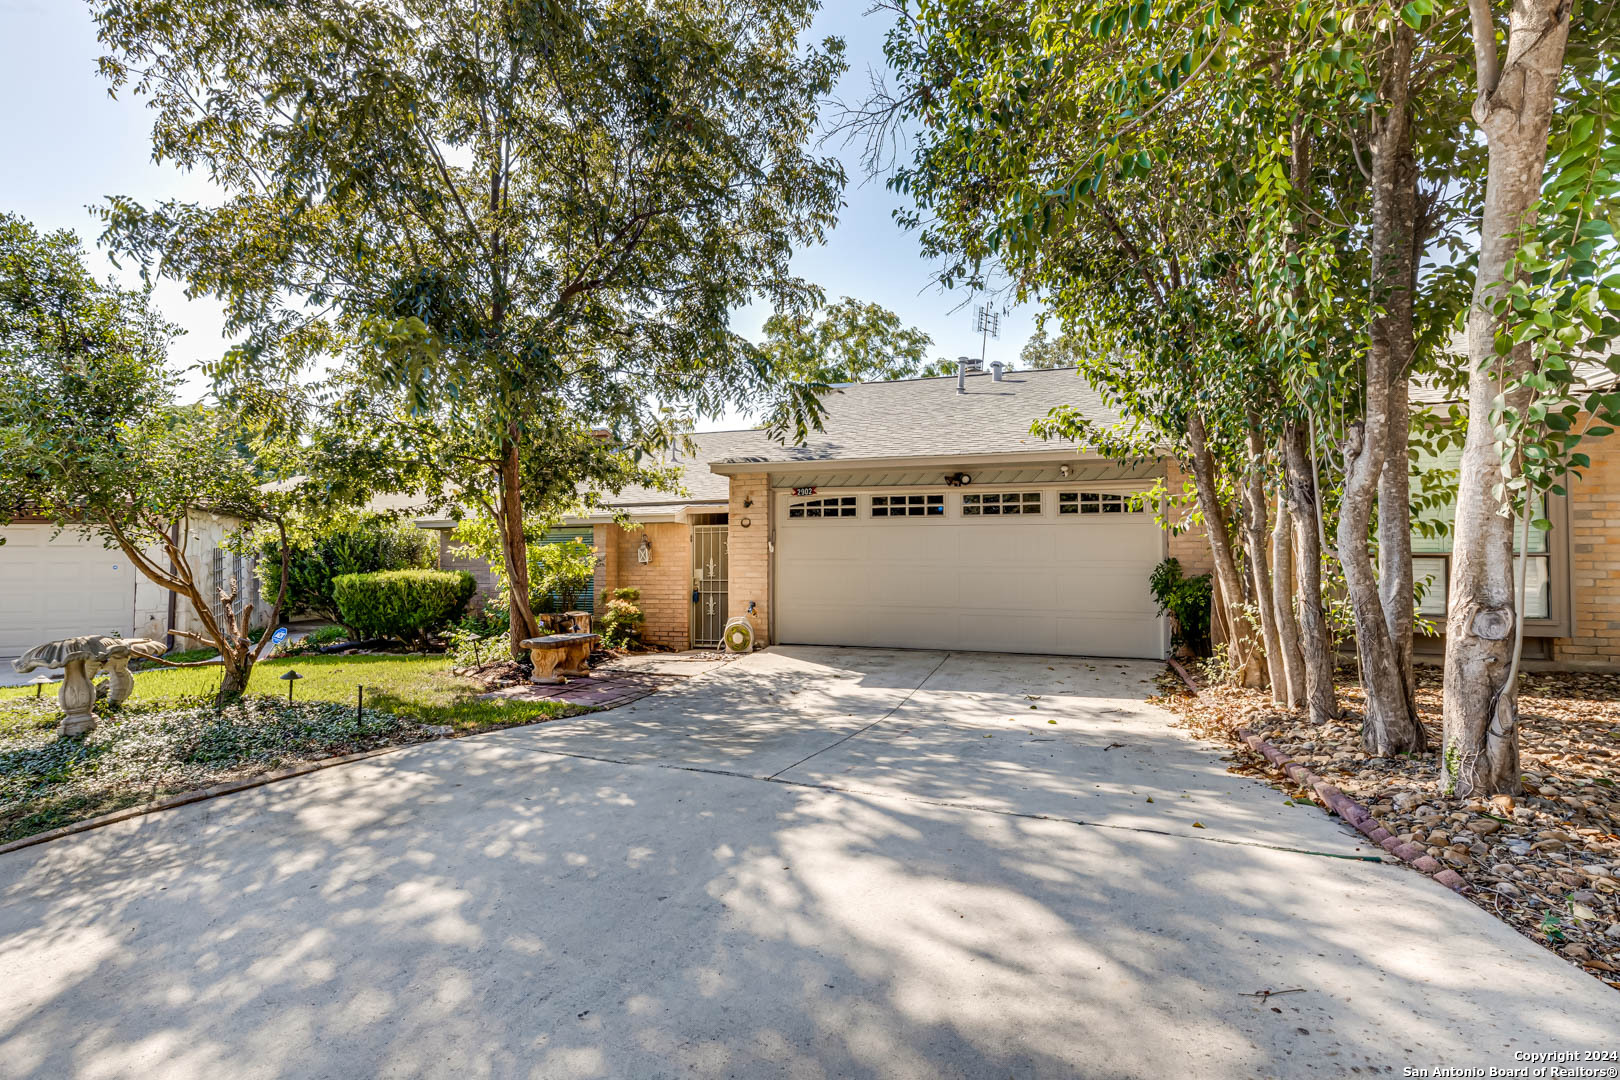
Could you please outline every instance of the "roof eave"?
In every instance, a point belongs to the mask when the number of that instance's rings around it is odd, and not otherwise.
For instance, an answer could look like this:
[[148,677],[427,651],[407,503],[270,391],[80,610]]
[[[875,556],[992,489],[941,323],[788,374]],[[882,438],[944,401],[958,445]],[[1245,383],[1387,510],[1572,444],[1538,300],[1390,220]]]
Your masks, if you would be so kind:
[[1104,461],[1110,459],[1098,453],[1071,446],[1046,450],[1022,450],[992,453],[966,453],[911,456],[861,457],[834,457],[810,460],[723,460],[709,464],[711,471],[717,474],[730,476],[759,473],[824,472],[831,468],[923,468],[943,466],[984,464],[1009,464],[1019,462],[1045,463],[1084,460]]

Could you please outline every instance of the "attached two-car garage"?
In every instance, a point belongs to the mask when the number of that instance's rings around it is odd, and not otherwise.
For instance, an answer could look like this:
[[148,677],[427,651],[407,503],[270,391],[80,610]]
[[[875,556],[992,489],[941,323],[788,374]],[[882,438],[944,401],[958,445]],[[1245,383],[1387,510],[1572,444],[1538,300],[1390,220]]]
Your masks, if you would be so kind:
[[1148,576],[1165,555],[1165,536],[1151,512],[1142,511],[1118,488],[1069,485],[875,490],[821,488],[777,495],[774,510],[775,637],[784,643],[895,647],[1153,658],[1168,652],[1168,629],[1148,590]]

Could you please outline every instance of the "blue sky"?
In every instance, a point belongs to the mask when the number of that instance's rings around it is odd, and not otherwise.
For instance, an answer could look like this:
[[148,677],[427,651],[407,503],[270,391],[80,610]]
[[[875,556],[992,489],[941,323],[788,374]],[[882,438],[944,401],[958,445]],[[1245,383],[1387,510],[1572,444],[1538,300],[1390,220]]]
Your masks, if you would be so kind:
[[[0,0],[0,100],[8,101],[5,142],[13,151],[0,157],[0,208],[25,216],[42,228],[73,228],[83,239],[99,272],[113,272],[104,254],[93,247],[99,227],[87,208],[116,193],[147,202],[172,196],[208,202],[213,191],[205,178],[151,162],[148,115],[142,102],[127,95],[114,102],[94,70],[99,52],[87,6],[77,0]],[[919,256],[915,236],[897,227],[890,214],[901,202],[877,180],[862,183],[856,147],[832,142],[824,150],[844,158],[850,179],[839,224],[824,247],[804,250],[795,257],[798,273],[822,286],[831,300],[845,295],[882,304],[934,337],[933,356],[977,354],[980,341],[972,329],[972,299],[960,293],[946,294],[931,284],[929,265]],[[865,17],[866,0],[831,0],[816,19],[814,38],[837,35],[845,39],[850,68],[838,95],[855,101],[867,90],[869,69],[882,70],[887,13]],[[187,300],[180,285],[165,280],[155,294],[162,312],[188,331],[171,350],[182,367],[217,355],[225,348],[218,306],[207,299]],[[1022,308],[1003,316],[1001,340],[988,343],[988,359],[1014,360],[1033,329],[1034,309]],[[753,337],[769,312],[751,309],[738,313],[737,329]],[[743,418],[733,415],[699,427],[736,426]]]

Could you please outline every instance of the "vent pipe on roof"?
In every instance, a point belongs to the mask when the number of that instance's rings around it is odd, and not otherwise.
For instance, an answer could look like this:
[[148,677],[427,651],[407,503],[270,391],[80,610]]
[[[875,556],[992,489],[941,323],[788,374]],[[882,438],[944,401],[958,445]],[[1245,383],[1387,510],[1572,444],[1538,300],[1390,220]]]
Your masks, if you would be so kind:
[[966,394],[966,382],[967,370],[965,365],[959,360],[958,365],[957,378],[957,394]]
[[965,368],[969,374],[982,374],[983,370],[983,363],[982,358],[968,356],[959,357],[959,366]]
[[1003,381],[1003,362],[998,360],[990,363],[993,382],[999,382]]

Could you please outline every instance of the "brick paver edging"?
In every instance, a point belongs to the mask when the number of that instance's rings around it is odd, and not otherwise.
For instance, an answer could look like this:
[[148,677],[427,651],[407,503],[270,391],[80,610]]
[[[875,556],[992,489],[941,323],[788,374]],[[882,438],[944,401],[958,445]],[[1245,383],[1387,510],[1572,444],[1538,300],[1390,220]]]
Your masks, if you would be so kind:
[[[1469,884],[1454,870],[1444,866],[1419,845],[1401,841],[1365,807],[1304,765],[1296,761],[1248,727],[1238,726],[1232,729],[1236,737],[1264,758],[1295,783],[1314,792],[1326,807],[1394,857],[1433,877],[1436,881],[1459,893],[1470,892]],[[1173,658],[1167,658],[1168,664],[1196,696],[1203,698],[1203,692],[1180,663]]]
[[16,840],[0,846],[0,855],[141,816],[194,803],[296,777],[337,766],[364,760],[422,745],[417,742],[398,745],[318,760],[295,767],[186,792],[90,818]]

